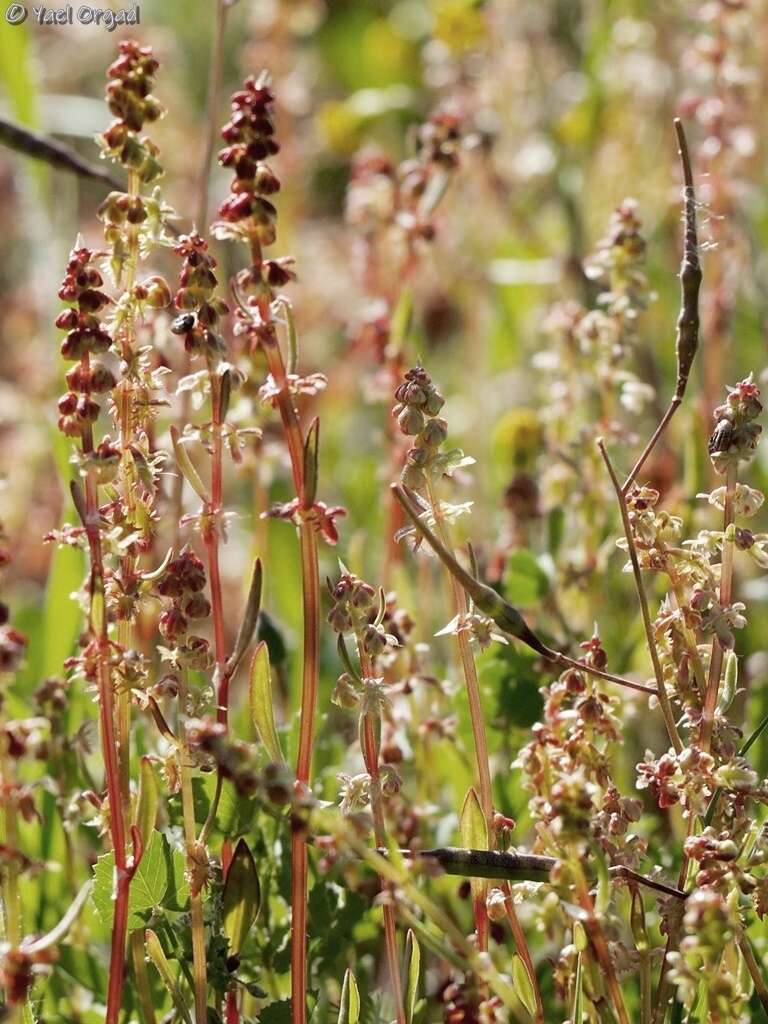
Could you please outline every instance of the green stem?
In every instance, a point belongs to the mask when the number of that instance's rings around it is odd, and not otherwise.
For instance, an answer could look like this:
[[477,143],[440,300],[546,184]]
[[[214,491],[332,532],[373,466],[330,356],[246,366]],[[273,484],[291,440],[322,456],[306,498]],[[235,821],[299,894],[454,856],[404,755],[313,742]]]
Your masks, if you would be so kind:
[[178,697],[181,721],[178,726],[180,744],[178,756],[181,784],[183,825],[189,877],[192,881],[190,887],[191,926],[195,1013],[196,1024],[206,1024],[208,1015],[207,1006],[207,982],[206,951],[202,894],[193,881],[196,876],[194,858],[198,845],[196,838],[196,827],[189,751],[186,735],[186,720],[188,707],[187,672],[183,670],[179,675],[179,690]]
[[[488,748],[484,717],[476,668],[469,638],[465,629],[458,629],[456,640],[468,701],[473,737],[480,804],[486,820],[489,843],[493,843],[493,801]],[[427,493],[438,536],[445,550],[454,555],[449,533],[432,481],[427,481]],[[481,952],[487,951],[489,938],[489,923],[484,899],[475,902],[475,917],[478,946]],[[461,620],[468,612],[466,595],[460,582],[449,571],[448,576],[453,596],[454,609]]]

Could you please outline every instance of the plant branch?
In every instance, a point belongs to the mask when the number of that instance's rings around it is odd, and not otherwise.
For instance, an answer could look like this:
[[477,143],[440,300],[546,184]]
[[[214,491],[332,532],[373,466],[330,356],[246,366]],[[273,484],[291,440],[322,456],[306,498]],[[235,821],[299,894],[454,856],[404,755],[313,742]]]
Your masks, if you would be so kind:
[[548,660],[566,667],[572,668],[634,690],[656,695],[656,689],[623,677],[596,669],[584,662],[569,657],[546,646],[527,625],[517,609],[504,600],[495,590],[479,581],[464,569],[433,532],[423,519],[419,509],[402,485],[392,485],[392,491],[416,529],[432,548],[454,577],[462,586],[479,610],[490,617],[503,631],[521,641]]
[[677,323],[676,344],[677,373],[675,391],[668,408],[647,445],[622,486],[621,491],[626,494],[659,441],[682,401],[698,346],[699,326],[699,299],[702,277],[699,255],[696,216],[697,209],[694,182],[688,146],[682,122],[676,118],[674,123],[683,178],[683,208],[684,230],[683,253],[680,273],[681,289],[681,307]]
[[602,439],[598,439],[597,443],[616,493],[626,541],[642,616],[646,639],[657,685],[657,694],[670,741],[678,754],[682,751],[683,745],[678,732],[670,700],[667,693],[660,661],[653,631],[653,626],[650,615],[647,595],[645,589],[625,497]]

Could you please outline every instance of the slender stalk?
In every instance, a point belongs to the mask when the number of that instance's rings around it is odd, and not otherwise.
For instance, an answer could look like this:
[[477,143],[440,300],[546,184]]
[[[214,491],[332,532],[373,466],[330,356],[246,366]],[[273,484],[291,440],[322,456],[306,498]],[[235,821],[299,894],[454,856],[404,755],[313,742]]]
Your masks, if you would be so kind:
[[[734,541],[732,526],[734,521],[734,506],[737,472],[737,467],[734,463],[727,469],[723,521],[723,531],[724,535],[722,552],[719,603],[723,609],[730,604],[732,596]],[[721,677],[724,649],[716,635],[713,640],[707,686],[702,715],[701,740],[702,748],[707,752],[711,744],[712,733]]]
[[[22,937],[21,899],[19,889],[19,866],[15,856],[19,849],[18,815],[12,790],[13,776],[10,759],[4,750],[0,759],[0,778],[8,787],[8,793],[2,807],[2,842],[10,851],[2,872],[2,895],[4,926],[4,939],[11,949],[19,948]],[[28,1004],[26,999],[24,1004],[16,1004],[8,1007],[10,1024],[23,1024],[25,1011]]]
[[575,878],[578,902],[585,914],[585,927],[604,975],[604,979],[619,1022],[619,1024],[629,1024],[629,1019],[621,990],[601,924],[595,912],[593,902],[579,863],[575,867]]
[[[179,673],[179,690],[178,697],[181,720],[178,726],[180,741],[178,756],[181,784],[183,826],[189,877],[194,880],[194,854],[197,844],[190,755],[186,737],[186,721],[188,705],[188,694],[186,670]],[[207,956],[205,938],[202,893],[193,883],[190,887],[191,925],[195,1014],[196,1024],[207,1024]]]
[[515,943],[518,952],[525,966],[534,995],[536,1010],[535,1020],[537,1024],[545,1024],[543,1004],[535,968],[523,928],[520,923],[515,909],[513,896],[509,882],[505,882],[502,887],[505,897],[505,911]]
[[220,723],[228,725],[229,687],[229,674],[226,669],[226,660],[224,614],[219,556],[220,520],[222,513],[223,495],[222,398],[221,379],[209,361],[209,375],[211,387],[212,425],[211,489],[210,507],[206,511],[206,525],[203,531],[203,539],[207,555],[214,636],[214,655],[218,681],[217,704],[217,718]]
[[681,300],[676,336],[677,375],[675,392],[669,406],[641,455],[621,488],[622,494],[626,494],[659,441],[682,401],[686,390],[691,368],[698,348],[699,320],[699,295],[702,278],[698,249],[696,214],[697,207],[691,162],[685,134],[681,120],[676,118],[674,123],[683,178],[684,241],[680,274],[681,288]]
[[661,665],[655,640],[648,602],[625,498],[615,471],[604,445],[603,440],[599,439],[597,443],[616,493],[639,601],[647,643],[657,684],[657,694],[670,741],[678,754],[683,750],[683,744],[678,732],[670,700],[667,694]]
[[[299,737],[296,772],[297,786],[305,792],[309,787],[319,675],[320,586],[316,530],[312,523],[304,519],[299,528],[302,575],[303,637],[303,658]],[[307,918],[306,914],[308,861],[305,835],[298,830],[293,833],[291,843],[291,983],[293,1024],[306,1024],[307,964]],[[306,510],[304,470],[304,441],[297,414],[290,395],[285,367],[272,320],[261,338],[270,372],[278,389],[277,402],[290,457],[294,484],[302,509]]]
[[[124,955],[126,942],[130,880],[126,852],[126,833],[118,740],[115,727],[115,707],[107,617],[104,605],[104,568],[102,555],[97,487],[93,472],[89,471],[85,480],[85,527],[91,563],[90,598],[91,629],[95,632],[94,639],[97,667],[100,729],[109,807],[109,825],[116,870],[115,907],[112,930],[107,999],[106,1024],[117,1024],[121,1006],[124,976]],[[83,429],[82,440],[83,453],[87,455],[93,451],[92,429],[89,424]],[[81,358],[86,377],[89,369],[89,357],[87,353]]]
[[493,619],[504,632],[520,640],[532,649],[550,661],[641,692],[656,694],[657,689],[592,667],[585,662],[573,659],[546,646],[527,625],[518,611],[501,597],[496,591],[477,580],[463,567],[424,521],[418,508],[402,486],[392,484],[392,490],[416,529],[431,547],[452,575],[460,584],[478,608]]
[[[126,375],[116,388],[115,403],[118,413],[121,449],[123,453],[123,470],[122,477],[124,502],[129,511],[133,509],[134,470],[133,463],[125,461],[125,455],[133,439],[133,390],[130,378]],[[126,812],[130,805],[130,753],[131,697],[129,687],[120,687],[117,692],[117,738],[120,763],[120,779],[122,798],[122,807]],[[129,294],[134,284],[139,253],[139,236],[137,225],[129,225],[124,291]],[[125,324],[119,341],[124,364],[130,367],[132,361],[134,326],[133,320],[130,316]],[[134,625],[131,620],[119,620],[117,640],[121,648],[128,650],[133,647]],[[139,195],[139,177],[136,171],[131,170],[128,174],[127,194],[133,198]],[[135,559],[128,553],[120,560],[124,578],[130,579],[135,567]],[[129,465],[131,473],[126,472]]]
[[129,943],[138,1002],[140,1009],[143,1024],[156,1024],[156,1019],[152,994],[150,987],[145,957],[144,932],[140,927],[131,932]]
[[205,233],[207,220],[210,169],[217,129],[217,113],[219,105],[223,63],[224,41],[227,12],[234,0],[216,0],[216,20],[211,53],[207,100],[205,144],[199,174],[196,228],[201,235]]
[[737,939],[738,945],[748,970],[764,1012],[768,1017],[768,988],[759,963],[756,958],[751,942],[744,931],[740,929]]
[[[387,833],[384,814],[379,763],[380,749],[377,741],[374,718],[371,713],[365,713],[363,717],[362,737],[365,766],[370,778],[370,797],[373,816],[375,842],[378,848],[387,848]],[[396,934],[396,922],[394,904],[394,889],[385,883],[388,898],[382,907],[389,974],[398,1024],[405,1024],[406,1020],[402,994],[402,986]],[[357,643],[363,677],[369,678],[373,677],[373,668],[368,657],[364,653],[362,639],[358,634]]]
[[[459,629],[456,639],[468,701],[473,735],[480,804],[486,820],[489,842],[492,843],[493,831],[493,798],[486,730],[474,657],[466,631]],[[452,554],[452,545],[439,500],[436,496],[432,482],[428,481],[427,492],[438,535],[444,548]],[[481,952],[487,950],[489,938],[489,924],[485,900],[476,900],[475,905],[475,917],[478,946]],[[467,614],[467,602],[464,590],[453,574],[448,572],[456,614],[461,618]]]

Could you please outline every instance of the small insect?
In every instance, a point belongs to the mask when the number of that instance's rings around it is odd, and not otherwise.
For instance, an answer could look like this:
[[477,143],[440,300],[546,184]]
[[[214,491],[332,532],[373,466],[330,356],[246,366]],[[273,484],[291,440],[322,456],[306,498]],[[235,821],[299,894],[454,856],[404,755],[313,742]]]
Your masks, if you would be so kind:
[[724,418],[717,423],[708,442],[708,451],[710,455],[720,452],[726,451],[731,445],[733,434],[733,425],[730,420]]
[[188,312],[180,315],[173,320],[169,328],[173,334],[178,335],[189,333],[195,325],[195,318],[194,314]]

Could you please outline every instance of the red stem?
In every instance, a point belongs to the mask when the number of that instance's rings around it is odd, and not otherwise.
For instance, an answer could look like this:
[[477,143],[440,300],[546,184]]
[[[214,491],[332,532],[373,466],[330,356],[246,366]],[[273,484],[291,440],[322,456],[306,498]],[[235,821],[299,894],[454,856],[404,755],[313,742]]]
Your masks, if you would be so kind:
[[[309,787],[319,673],[320,593],[317,539],[313,523],[306,521],[299,525],[302,573],[303,633],[303,660],[299,739],[296,770],[297,788],[302,791]],[[292,835],[291,850],[291,994],[293,1024],[306,1024],[307,962],[307,919],[306,908],[308,884],[307,874],[308,862],[305,836],[300,830]],[[285,367],[272,324],[259,335],[277,391],[277,403],[289,452],[297,498],[305,509],[304,478],[304,441],[297,414],[290,395]]]

